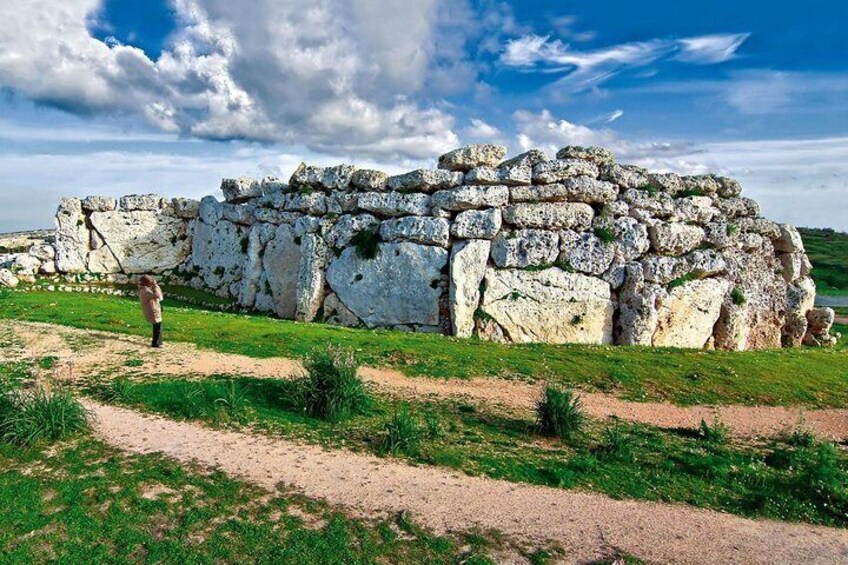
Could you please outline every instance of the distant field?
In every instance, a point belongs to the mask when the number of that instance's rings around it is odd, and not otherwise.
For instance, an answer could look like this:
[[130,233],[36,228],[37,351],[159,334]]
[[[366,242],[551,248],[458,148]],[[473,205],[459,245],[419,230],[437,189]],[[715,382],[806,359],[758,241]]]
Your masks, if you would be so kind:
[[835,295],[848,295],[848,234],[828,229],[799,228],[809,257],[813,265],[812,275],[816,282],[817,289],[820,294]]

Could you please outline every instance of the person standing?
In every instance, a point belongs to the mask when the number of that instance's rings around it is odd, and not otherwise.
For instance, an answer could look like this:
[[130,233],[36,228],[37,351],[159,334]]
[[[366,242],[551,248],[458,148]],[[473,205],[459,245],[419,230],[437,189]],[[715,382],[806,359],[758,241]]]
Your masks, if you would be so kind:
[[154,278],[148,275],[145,275],[140,278],[138,285],[138,292],[143,312],[147,321],[152,324],[153,335],[151,346],[159,349],[162,345],[162,318],[161,301],[163,298],[163,294],[158,284]]

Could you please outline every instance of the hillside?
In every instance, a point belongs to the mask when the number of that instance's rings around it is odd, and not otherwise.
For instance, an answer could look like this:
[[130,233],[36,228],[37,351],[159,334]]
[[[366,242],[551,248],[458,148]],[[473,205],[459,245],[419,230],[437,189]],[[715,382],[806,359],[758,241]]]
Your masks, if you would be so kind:
[[809,258],[813,265],[812,276],[816,282],[818,294],[837,295],[848,295],[848,234],[829,229],[799,228]]

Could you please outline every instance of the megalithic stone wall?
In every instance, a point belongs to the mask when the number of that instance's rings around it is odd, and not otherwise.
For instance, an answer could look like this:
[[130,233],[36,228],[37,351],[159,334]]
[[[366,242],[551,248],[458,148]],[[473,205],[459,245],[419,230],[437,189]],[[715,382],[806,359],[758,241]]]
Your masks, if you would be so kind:
[[761,218],[756,201],[740,196],[741,186],[732,179],[712,175],[684,176],[651,173],[636,166],[616,164],[610,151],[594,147],[565,147],[552,159],[536,149],[505,161],[505,147],[473,144],[441,156],[437,168],[392,176],[347,165],[331,167],[300,166],[288,182],[276,178],[223,180],[223,203],[210,196],[198,202],[129,195],[118,202],[108,198],[64,199],[57,214],[56,266],[61,273],[174,273],[191,285],[236,299],[243,308],[267,312],[282,318],[362,327],[431,332],[515,342],[626,344],[743,350],[815,343],[831,345],[832,312],[813,308],[815,286],[809,275],[811,267],[797,229]]

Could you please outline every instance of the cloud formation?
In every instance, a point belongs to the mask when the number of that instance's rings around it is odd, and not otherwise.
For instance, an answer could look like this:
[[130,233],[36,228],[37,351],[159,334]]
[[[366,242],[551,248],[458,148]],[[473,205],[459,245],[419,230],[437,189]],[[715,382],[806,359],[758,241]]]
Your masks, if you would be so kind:
[[[451,115],[438,106],[439,88],[429,88],[424,96],[424,84],[437,83],[441,70],[469,64],[463,46],[439,47],[444,23],[437,13],[437,0],[400,5],[388,0],[257,1],[237,4],[226,0],[173,0],[179,29],[155,61],[137,47],[93,38],[89,28],[101,7],[101,0],[67,0],[59,4],[45,0],[31,0],[0,18],[0,86],[10,87],[36,101],[80,114],[124,113],[139,114],[156,129],[208,139],[244,139],[304,144],[318,150],[413,157],[432,155],[459,143]],[[469,67],[472,84],[476,73]]]
[[671,59],[686,63],[709,64],[721,63],[731,59],[750,34],[719,34],[677,39],[657,39],[619,44],[593,50],[578,50],[558,39],[534,34],[527,34],[507,41],[499,60],[503,65],[525,72],[538,72],[564,74],[557,82],[557,86],[566,88],[570,91],[577,92],[602,84],[623,70],[642,68],[662,60]]

